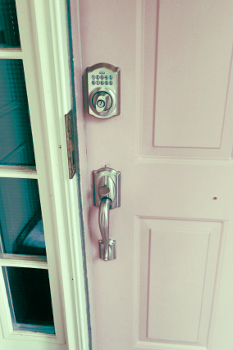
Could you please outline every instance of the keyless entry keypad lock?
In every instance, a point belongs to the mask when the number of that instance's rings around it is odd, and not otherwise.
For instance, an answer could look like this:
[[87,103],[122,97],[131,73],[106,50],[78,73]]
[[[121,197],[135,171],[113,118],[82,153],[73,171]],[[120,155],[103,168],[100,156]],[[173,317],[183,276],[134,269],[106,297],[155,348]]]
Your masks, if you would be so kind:
[[98,118],[106,119],[120,114],[120,68],[114,66],[106,63],[100,63],[89,67],[86,69],[87,95],[88,114],[92,115]]

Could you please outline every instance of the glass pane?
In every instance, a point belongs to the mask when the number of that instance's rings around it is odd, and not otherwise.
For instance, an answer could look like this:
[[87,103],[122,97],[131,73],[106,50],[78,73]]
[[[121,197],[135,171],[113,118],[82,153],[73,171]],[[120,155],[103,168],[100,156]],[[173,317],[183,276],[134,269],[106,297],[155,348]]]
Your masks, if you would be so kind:
[[25,83],[23,65],[21,60],[12,60],[0,59],[0,164],[11,165],[35,165],[34,153],[31,130],[27,97]]
[[25,179],[4,178],[0,178],[0,230],[2,241],[2,249],[4,253],[39,255],[46,255],[44,235],[39,196],[37,180]]
[[22,329],[40,332],[50,333],[55,334],[52,309],[50,288],[49,284],[48,271],[39,269],[30,268],[8,267],[3,267],[3,271],[7,288],[8,299],[11,311],[14,329]]
[[20,47],[20,43],[18,25],[16,11],[15,0],[0,0],[0,48],[3,47]]

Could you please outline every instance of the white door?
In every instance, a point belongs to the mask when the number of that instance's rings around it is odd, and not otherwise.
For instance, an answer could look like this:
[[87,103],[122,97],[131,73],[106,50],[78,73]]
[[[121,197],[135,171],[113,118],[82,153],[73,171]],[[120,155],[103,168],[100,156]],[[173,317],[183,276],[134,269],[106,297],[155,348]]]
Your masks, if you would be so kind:
[[[87,217],[88,227],[87,236],[91,237],[94,280],[93,288],[95,313],[93,317],[98,350],[140,349],[167,350],[228,350],[233,348],[233,169],[232,155],[233,135],[233,85],[232,74],[233,4],[232,0],[121,0],[117,1],[97,0],[80,0],[81,40],[83,75],[86,67],[102,62],[113,64],[121,69],[121,112],[119,116],[101,120],[85,113],[88,171],[87,197],[88,201]],[[106,165],[120,172],[122,177],[121,207],[110,211],[110,238],[116,240],[117,256],[116,260],[105,262],[99,258],[98,242],[101,238],[98,223],[98,208],[93,207],[92,172]]]
[[66,1],[20,0],[0,0],[0,7],[0,349],[5,350],[68,350],[88,348],[88,329],[86,314],[86,304],[84,270],[81,238],[78,218],[77,175],[69,179],[66,142],[65,117],[72,107],[69,66],[69,48]]

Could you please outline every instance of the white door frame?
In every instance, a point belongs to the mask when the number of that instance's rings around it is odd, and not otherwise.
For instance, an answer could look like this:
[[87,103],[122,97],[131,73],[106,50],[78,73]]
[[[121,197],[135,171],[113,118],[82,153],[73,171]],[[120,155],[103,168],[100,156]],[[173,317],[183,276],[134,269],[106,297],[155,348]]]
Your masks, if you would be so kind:
[[[5,49],[1,56],[7,58],[18,58],[23,59],[29,104],[32,130],[34,138],[34,144],[37,166],[37,175],[33,169],[27,169],[27,173],[32,172],[32,178],[40,178],[39,185],[41,195],[48,190],[48,182],[50,193],[50,204],[53,209],[46,213],[42,206],[43,216],[46,232],[46,222],[52,222],[57,239],[53,248],[53,235],[45,237],[48,255],[48,267],[51,274],[49,280],[53,279],[52,275],[54,260],[49,258],[53,253],[54,248],[60,272],[62,291],[56,291],[62,295],[66,328],[68,349],[72,350],[76,349],[85,350],[89,349],[89,343],[90,333],[88,319],[88,303],[86,295],[86,279],[85,256],[83,249],[83,234],[81,197],[78,184],[78,173],[71,181],[69,178],[66,143],[65,120],[64,116],[72,108],[71,103],[72,99],[71,90],[69,62],[69,42],[68,38],[66,4],[66,0],[16,0],[19,28],[21,35],[21,49]],[[12,177],[12,167],[1,166],[5,176]],[[25,178],[25,169],[18,167],[14,172]],[[53,217],[48,217],[52,213]]]

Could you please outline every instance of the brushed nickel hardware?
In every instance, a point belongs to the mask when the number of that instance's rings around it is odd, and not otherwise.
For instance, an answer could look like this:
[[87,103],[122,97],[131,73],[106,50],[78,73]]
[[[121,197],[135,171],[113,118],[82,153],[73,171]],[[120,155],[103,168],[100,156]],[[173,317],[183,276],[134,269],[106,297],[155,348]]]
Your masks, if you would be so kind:
[[105,167],[100,169],[93,171],[93,191],[94,205],[99,207],[99,226],[102,238],[99,242],[99,247],[100,257],[105,261],[116,259],[116,241],[109,238],[109,222],[110,210],[120,206],[120,181],[121,173],[112,169],[108,167]]
[[115,116],[120,114],[120,68],[114,66],[106,63],[99,63],[87,68],[86,71],[87,97],[87,108],[88,114],[98,118],[105,119]]

